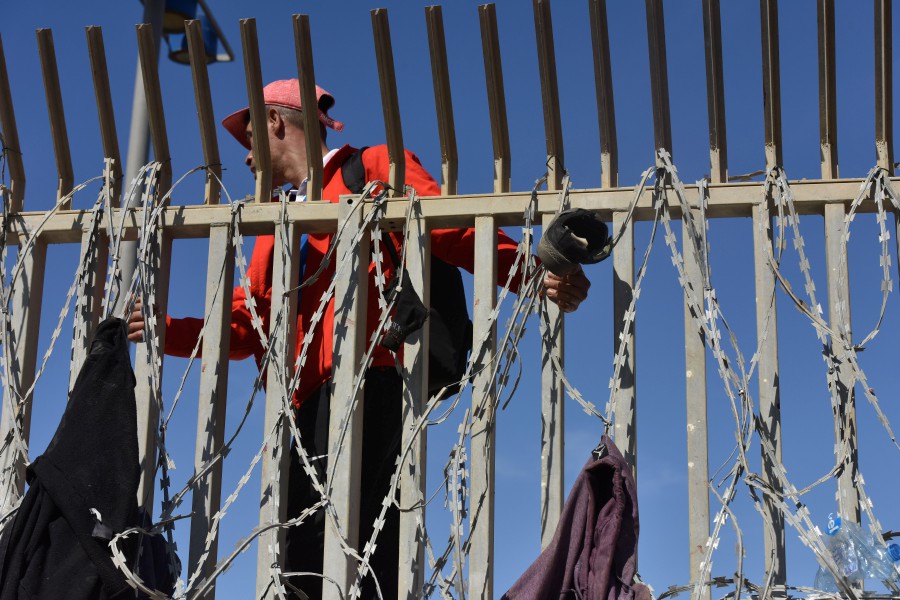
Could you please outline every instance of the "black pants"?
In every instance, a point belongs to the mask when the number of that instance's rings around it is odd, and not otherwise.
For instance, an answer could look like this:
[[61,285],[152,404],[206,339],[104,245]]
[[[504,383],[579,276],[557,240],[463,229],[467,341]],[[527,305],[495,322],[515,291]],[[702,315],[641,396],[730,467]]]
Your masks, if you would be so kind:
[[[402,416],[402,379],[393,367],[368,369],[363,395],[363,438],[360,499],[359,553],[371,536],[374,523],[382,508],[382,501],[387,494],[400,447]],[[296,412],[295,416],[302,443],[320,482],[325,482],[327,467],[330,384],[325,384],[312,394]],[[323,573],[325,511],[321,509],[300,525],[288,529],[285,571]],[[385,525],[378,535],[376,542],[377,548],[369,562],[377,578],[384,598],[396,598],[398,593],[399,512],[394,505],[387,510]],[[319,501],[320,497],[304,470],[295,450],[292,446],[287,507],[289,519],[299,515],[303,510]],[[323,579],[315,576],[299,576],[291,579],[291,583],[304,591],[311,600],[322,598]],[[367,576],[363,582],[361,598],[367,600],[378,597],[372,576]]]

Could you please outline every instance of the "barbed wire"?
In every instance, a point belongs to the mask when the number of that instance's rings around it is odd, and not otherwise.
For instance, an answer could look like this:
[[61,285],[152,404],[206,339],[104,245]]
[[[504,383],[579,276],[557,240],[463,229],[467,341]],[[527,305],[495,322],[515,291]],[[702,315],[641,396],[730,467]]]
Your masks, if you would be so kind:
[[[464,598],[468,556],[477,531],[494,525],[478,515],[485,498],[472,496],[471,463],[485,458],[469,453],[475,423],[486,418],[491,426],[515,394],[522,371],[518,347],[531,316],[547,311],[540,290],[543,271],[531,254],[538,189],[546,182],[546,175],[537,181],[523,217],[523,237],[481,339],[476,339],[457,392],[444,399],[444,389],[424,404],[395,463],[389,489],[368,540],[361,540],[359,550],[350,544],[348,526],[338,517],[329,483],[347,446],[349,427],[378,342],[391,321],[396,294],[388,294],[382,228],[388,188],[383,182],[369,182],[354,209],[363,211],[360,227],[349,227],[350,217],[338,225],[319,269],[300,284],[300,290],[322,275],[340,247],[345,247],[293,360],[282,360],[295,350],[287,344],[290,319],[284,312],[287,302],[271,316],[268,333],[253,296],[241,231],[243,201],[234,201],[222,185],[231,208],[231,242],[251,324],[265,352],[235,432],[175,491],[167,473],[175,464],[166,446],[166,433],[201,346],[198,338],[167,411],[164,405],[161,380],[162,348],[157,335],[155,260],[160,260],[160,218],[175,187],[200,167],[185,174],[161,197],[157,189],[159,163],[145,165],[126,195],[140,204],[138,269],[125,287],[127,315],[141,297],[150,392],[158,401],[156,476],[162,488],[161,513],[150,528],[123,531],[111,541],[112,559],[134,588],[157,600],[202,598],[251,542],[271,531],[298,526],[321,510],[339,535],[342,551],[359,565],[348,598],[359,598],[364,578],[373,577],[380,598],[380,585],[369,565],[390,507],[415,513],[430,572],[422,589],[426,597]],[[689,591],[696,600],[710,587],[732,588],[724,598],[740,598],[745,591],[766,598],[775,592],[822,593],[809,587],[782,586],[771,571],[760,584],[748,580],[743,573],[744,538],[732,506],[743,483],[769,533],[776,526],[765,503],[772,504],[848,597],[882,597],[858,592],[843,578],[802,496],[852,469],[852,484],[872,533],[883,533],[848,437],[837,435],[833,467],[801,489],[789,479],[750,387],[775,310],[776,293],[757,300],[766,308],[762,333],[748,362],[720,306],[710,270],[706,212],[709,182],[699,181],[699,206],[691,206],[669,153],[660,150],[657,163],[642,173],[620,229],[611,239],[614,246],[633,222],[635,208],[647,191],[652,193],[653,221],[613,361],[607,404],[602,412],[570,382],[559,359],[550,360],[567,394],[605,429],[616,419],[614,402],[627,360],[626,335],[633,331],[637,307],[657,232],[660,227],[693,323],[714,358],[736,432],[735,449],[720,467],[721,483],[709,478],[709,491],[719,505],[700,565],[689,586],[671,586],[659,600]],[[2,281],[0,287],[3,406],[10,424],[0,444],[2,501],[0,532],[9,526],[18,504],[13,480],[29,456],[22,417],[55,347],[76,292],[86,286],[103,226],[110,247],[101,313],[111,317],[124,289],[119,261],[126,224],[126,210],[115,225],[111,206],[112,164],[106,162],[103,175],[86,181],[57,203],[21,243],[14,264],[7,269],[8,189],[4,184],[6,162],[0,157],[0,201],[3,205]],[[769,268],[779,287],[814,328],[822,345],[827,384],[838,433],[851,427],[841,396],[860,388],[895,447],[900,446],[871,386],[857,356],[881,330],[892,285],[886,202],[900,213],[900,202],[884,169],[872,168],[844,217],[840,245],[835,323],[827,323],[817,296],[794,199],[785,171],[779,167],[767,173],[760,221]],[[352,397],[343,415],[325,481],[320,480],[302,443],[280,449],[284,433],[301,437],[291,412],[314,334],[334,298],[336,281],[345,276],[364,239],[371,239],[379,317],[352,382]],[[132,535],[166,535],[174,557],[173,528],[187,516],[174,513],[219,462],[224,462],[250,414],[267,368],[275,368],[275,388],[266,392],[280,401],[281,411],[231,493],[211,518],[199,560],[172,597],[147,587],[124,555],[121,545]],[[12,298],[45,224],[72,196],[97,180],[103,182],[95,204],[86,212],[89,235],[45,353],[32,381],[24,391],[19,385],[11,309]],[[321,500],[282,523],[273,502],[269,519],[251,530],[229,554],[206,566],[224,519],[266,453],[293,451]],[[881,303],[874,325],[855,343],[849,325],[849,298],[844,298],[851,224],[863,203],[871,198],[878,228]],[[464,411],[445,463],[443,480],[407,507],[397,500],[404,462],[410,459],[418,435],[449,420],[469,392],[473,403]],[[416,190],[407,187],[399,271],[406,267],[408,249],[424,226]],[[424,507],[443,492],[452,531],[438,552],[424,520]],[[713,577],[713,560],[729,519],[736,536],[737,569],[733,577]],[[269,546],[272,569],[269,590],[282,599],[295,587],[286,579],[299,573],[281,572],[278,544]],[[797,257],[805,300],[795,293],[782,265],[788,236]],[[290,264],[286,193],[281,196],[279,261]],[[753,470],[747,454],[755,441],[772,471],[767,478]],[[490,332],[505,310],[511,312],[490,360],[485,359],[493,341]],[[481,372],[497,384],[493,391],[472,389],[472,380]],[[684,223],[683,252],[671,223],[677,212]],[[571,183],[566,173],[560,193],[559,208],[567,206]],[[687,274],[685,252],[699,268],[699,281]],[[503,304],[517,279],[521,282],[512,307]],[[84,311],[88,299],[78,296],[75,311]],[[409,374],[398,359],[396,365],[408,386]],[[774,211],[776,231],[772,237],[769,200]],[[207,331],[212,315],[205,314],[200,333]],[[894,582],[884,582],[893,595],[900,592]],[[177,577],[181,568],[173,561],[169,566]],[[73,342],[86,334],[76,327]],[[223,262],[217,277],[225,277]]]

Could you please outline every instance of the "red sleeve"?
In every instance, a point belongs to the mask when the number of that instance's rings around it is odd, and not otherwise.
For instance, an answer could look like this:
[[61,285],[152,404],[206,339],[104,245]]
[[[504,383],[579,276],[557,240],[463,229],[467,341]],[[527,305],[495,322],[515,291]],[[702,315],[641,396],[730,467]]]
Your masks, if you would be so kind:
[[[432,254],[450,264],[474,273],[474,229],[438,229],[432,231]],[[428,174],[415,154],[406,149],[406,171],[405,175],[406,183],[414,188],[419,196],[441,196],[440,185]],[[389,177],[389,159],[386,145],[368,148],[363,155],[368,182],[375,179],[387,181]],[[498,285],[505,285],[517,253],[518,243],[498,229],[497,239],[498,251]],[[512,283],[512,288],[515,292],[519,288],[521,276],[517,274]]]
[[[234,289],[234,297],[232,305],[232,315],[229,357],[234,360],[261,355],[264,350],[258,332],[253,328],[251,314],[245,303],[246,295],[242,286]],[[177,318],[166,316],[166,328],[165,353],[174,356],[189,357],[201,335],[204,319],[191,317]],[[270,293],[265,297],[254,296],[256,303],[255,309],[262,321],[264,331],[268,330],[270,304],[271,298]],[[196,355],[202,357],[202,346]]]
[[[432,253],[446,262],[474,273],[474,249],[475,233],[474,229],[444,229],[432,231]],[[501,286],[505,285],[517,254],[518,243],[498,228],[497,237],[498,265],[497,272],[497,283]],[[514,291],[518,291],[521,281],[520,271],[512,280],[510,288]]]
[[[250,280],[250,287],[255,310],[262,322],[263,331],[268,334],[270,319],[271,293],[272,249],[274,242],[272,236],[259,236],[256,241],[250,267],[247,272]],[[229,358],[237,360],[253,356],[260,356],[265,352],[258,332],[253,326],[251,313],[246,304],[246,294],[242,286],[237,286],[233,292]],[[203,319],[190,317],[184,318],[176,318],[166,316],[166,327],[165,353],[174,356],[189,357],[202,332]],[[203,353],[199,350],[198,357]]]
[[[166,319],[165,354],[173,356],[189,357],[201,334],[203,323],[203,319],[195,318],[173,318],[167,314]],[[198,356],[202,355],[202,350],[198,350]]]

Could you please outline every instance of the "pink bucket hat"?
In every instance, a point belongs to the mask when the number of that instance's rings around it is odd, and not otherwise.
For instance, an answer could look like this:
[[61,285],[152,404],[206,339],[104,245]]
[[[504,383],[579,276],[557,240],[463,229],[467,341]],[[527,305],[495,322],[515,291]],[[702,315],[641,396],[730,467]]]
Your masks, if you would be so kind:
[[[278,106],[302,111],[299,83],[298,79],[274,81],[263,88],[264,104]],[[249,107],[238,111],[223,119],[222,123],[226,130],[246,148],[251,149],[246,137],[246,128],[249,118]],[[319,121],[328,127],[338,131],[342,131],[344,124],[329,117],[326,113],[335,103],[334,97],[328,92],[317,85],[316,91]]]

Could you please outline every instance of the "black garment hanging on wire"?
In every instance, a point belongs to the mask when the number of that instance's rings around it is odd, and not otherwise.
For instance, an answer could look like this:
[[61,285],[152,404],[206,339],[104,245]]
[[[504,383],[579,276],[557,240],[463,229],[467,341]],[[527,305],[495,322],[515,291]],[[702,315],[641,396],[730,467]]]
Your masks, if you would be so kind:
[[[15,516],[0,538],[0,600],[115,600],[135,597],[135,592],[112,561],[109,544],[113,536],[131,527],[146,525],[137,507],[137,493],[140,473],[134,388],[135,380],[130,362],[124,321],[109,318],[99,326],[58,428],[46,451],[29,466],[26,473],[29,488]],[[135,535],[121,545],[133,569],[139,543],[143,545],[139,574],[147,586],[170,593],[175,589],[162,540],[159,536],[146,536],[143,542]]]

